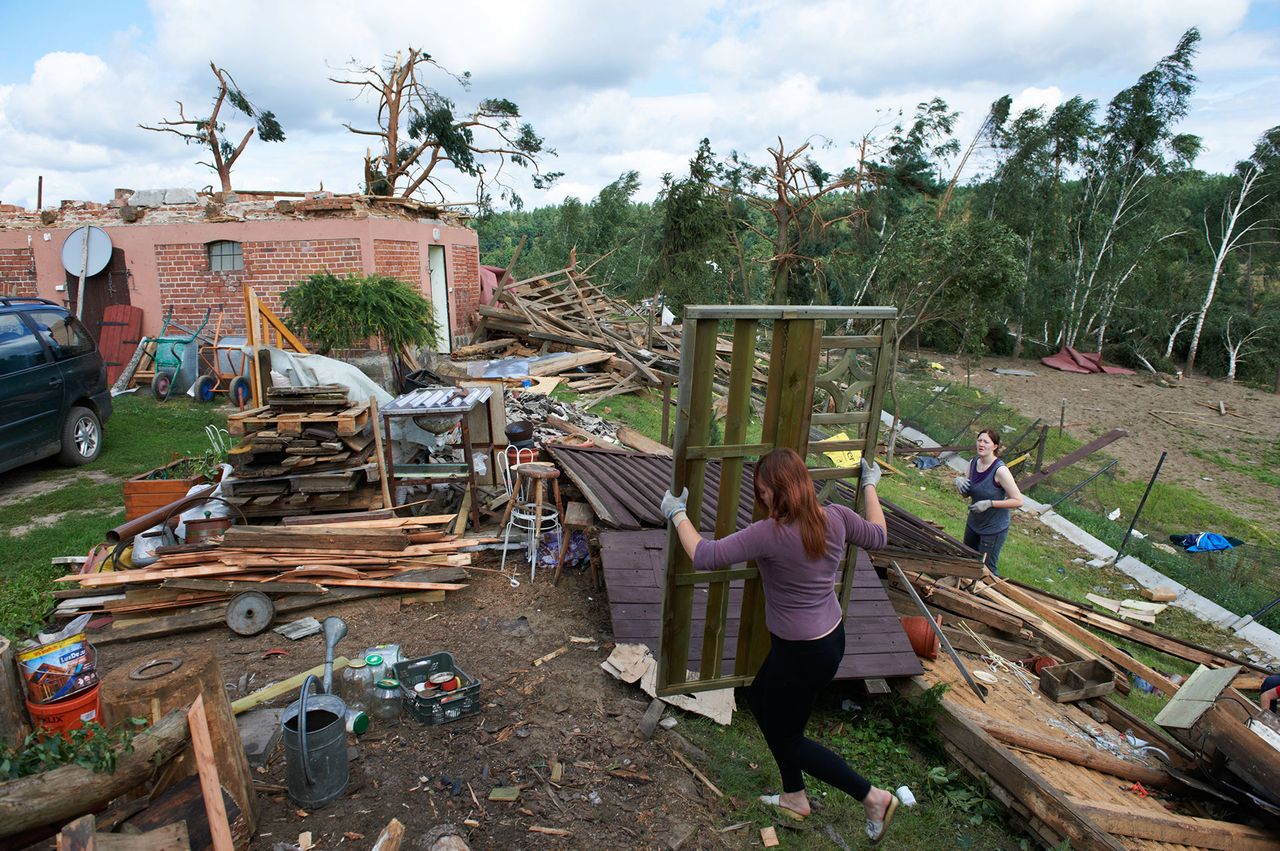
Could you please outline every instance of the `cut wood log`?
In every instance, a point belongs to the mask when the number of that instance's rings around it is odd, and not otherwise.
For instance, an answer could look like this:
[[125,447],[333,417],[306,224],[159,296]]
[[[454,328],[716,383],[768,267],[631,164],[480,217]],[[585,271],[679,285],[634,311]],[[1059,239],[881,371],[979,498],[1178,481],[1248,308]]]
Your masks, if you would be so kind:
[[166,763],[186,746],[188,739],[188,725],[185,709],[177,709],[165,715],[156,725],[134,737],[132,751],[119,753],[115,773],[100,773],[78,765],[67,765],[27,777],[0,783],[0,838],[12,836],[34,827],[63,822],[88,810],[96,810],[151,777],[156,767]]
[[1174,779],[1162,769],[1128,761],[1091,747],[1060,739],[992,718],[962,707],[956,707],[956,711],[997,739],[1023,749],[1103,772],[1124,780],[1141,783],[1151,788],[1168,788],[1176,783]]
[[[122,830],[135,831],[149,831],[173,824],[186,824],[191,851],[213,851],[212,839],[198,774],[184,779],[166,791],[143,800],[146,807],[136,814],[126,817]],[[223,803],[231,829],[233,844],[242,851],[249,848],[251,837],[247,822],[235,801],[223,788]]]

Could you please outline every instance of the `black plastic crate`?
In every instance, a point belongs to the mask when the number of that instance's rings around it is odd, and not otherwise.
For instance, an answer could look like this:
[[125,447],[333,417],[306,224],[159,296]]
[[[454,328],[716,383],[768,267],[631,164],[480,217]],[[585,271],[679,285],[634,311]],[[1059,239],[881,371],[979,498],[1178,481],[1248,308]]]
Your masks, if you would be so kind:
[[[477,712],[480,707],[480,681],[458,668],[451,653],[443,651],[420,658],[398,662],[394,667],[401,687],[402,699],[405,711],[417,721],[429,726],[443,724]],[[422,693],[416,692],[413,686],[426,681],[433,673],[451,671],[459,677],[461,684],[456,690],[446,692],[439,689],[432,689]]]

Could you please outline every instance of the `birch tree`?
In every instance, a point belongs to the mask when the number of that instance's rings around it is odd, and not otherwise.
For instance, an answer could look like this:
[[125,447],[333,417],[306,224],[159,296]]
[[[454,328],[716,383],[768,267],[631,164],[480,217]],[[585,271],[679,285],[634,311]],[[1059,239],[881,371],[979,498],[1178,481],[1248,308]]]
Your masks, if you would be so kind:
[[[1246,240],[1266,226],[1266,220],[1258,219],[1248,220],[1249,213],[1263,203],[1268,195],[1254,192],[1263,171],[1255,162],[1241,163],[1240,183],[1223,204],[1220,214],[1217,232],[1211,232],[1208,215],[1203,218],[1204,237],[1213,259],[1203,300],[1197,313],[1184,370],[1188,377],[1192,374],[1205,321],[1217,291],[1224,265],[1231,254],[1242,246],[1249,244]],[[1234,356],[1231,365],[1234,371]]]

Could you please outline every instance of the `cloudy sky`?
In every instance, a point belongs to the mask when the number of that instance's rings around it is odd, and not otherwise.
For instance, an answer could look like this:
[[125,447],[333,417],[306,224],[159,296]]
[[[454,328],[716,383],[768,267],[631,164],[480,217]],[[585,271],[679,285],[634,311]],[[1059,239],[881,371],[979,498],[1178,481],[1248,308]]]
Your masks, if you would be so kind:
[[[342,123],[369,124],[374,108],[327,79],[353,59],[369,65],[407,45],[421,46],[449,69],[474,75],[471,92],[455,92],[436,79],[461,105],[496,96],[512,99],[559,155],[548,165],[566,175],[551,191],[521,190],[529,206],[558,202],[568,194],[587,199],[627,169],[640,171],[643,199],[655,195],[663,172],[680,172],[704,135],[720,155],[736,149],[758,160],[779,135],[790,145],[812,140],[829,170],[852,162],[854,140],[888,131],[900,111],[938,95],[963,114],[957,134],[967,142],[991,101],[1008,92],[1018,107],[1048,104],[1079,94],[1105,102],[1170,51],[1185,28],[1198,26],[1204,36],[1196,65],[1200,83],[1184,130],[1202,135],[1206,148],[1199,167],[1221,172],[1249,153],[1259,132],[1280,122],[1280,0],[914,0],[738,0],[649,0],[645,4],[570,0],[399,4],[401,17],[383,13],[394,7],[325,0],[112,1],[108,2],[0,0],[0,202],[35,206],[37,175],[44,175],[46,204],[77,198],[106,201],[115,187],[207,186],[217,179],[178,138],[139,130],[137,124],[175,116],[175,100],[202,106],[212,97],[210,60],[230,70],[252,101],[276,112],[289,138],[284,144],[251,143],[235,173],[235,185],[247,189],[357,191],[367,139],[347,132]],[[452,200],[469,200],[469,186],[457,181]]]

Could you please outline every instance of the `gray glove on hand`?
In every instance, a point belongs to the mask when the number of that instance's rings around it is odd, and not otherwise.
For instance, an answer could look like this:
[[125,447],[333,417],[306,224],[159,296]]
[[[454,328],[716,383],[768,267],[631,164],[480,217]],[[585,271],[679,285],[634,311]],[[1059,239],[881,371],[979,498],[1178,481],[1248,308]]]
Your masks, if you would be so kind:
[[957,476],[954,480],[955,485],[960,495],[964,496],[968,496],[971,488],[971,481],[965,476]]
[[969,509],[971,513],[982,513],[993,507],[992,506],[992,500],[984,499],[973,502]]
[[676,515],[687,511],[686,505],[689,495],[688,489],[686,486],[679,497],[675,496],[669,490],[665,493],[661,503],[661,511],[668,521],[672,521]]
[[860,487],[874,486],[878,486],[882,473],[881,469],[877,463],[873,461],[868,463],[864,457],[860,463]]

